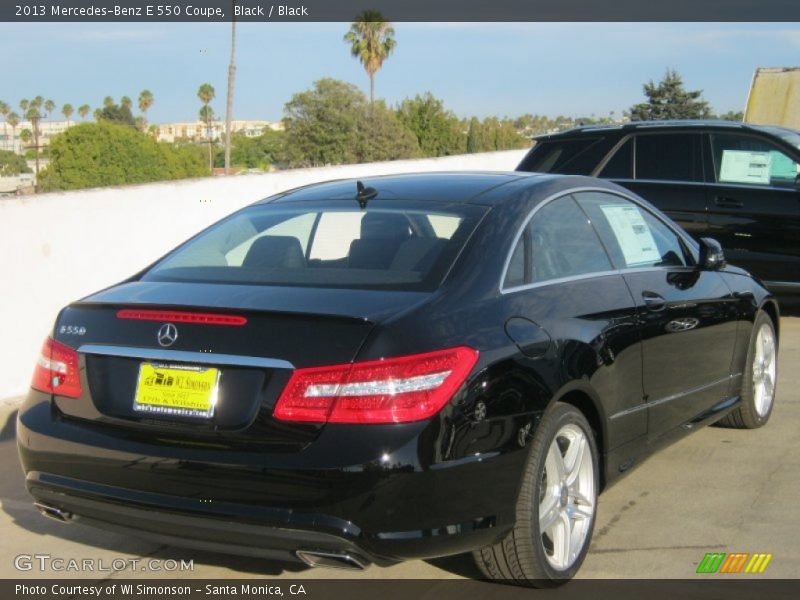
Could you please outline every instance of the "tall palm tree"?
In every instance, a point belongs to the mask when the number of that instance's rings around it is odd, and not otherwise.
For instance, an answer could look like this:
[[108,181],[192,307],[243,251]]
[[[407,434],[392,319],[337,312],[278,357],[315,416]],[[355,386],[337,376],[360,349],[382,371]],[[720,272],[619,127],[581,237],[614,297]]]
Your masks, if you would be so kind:
[[33,145],[35,160],[35,175],[37,182],[36,186],[38,190],[38,177],[40,168],[39,153],[39,124],[43,114],[39,111],[40,104],[35,98],[29,105],[28,111],[26,112],[25,117],[31,124],[32,130]]
[[19,103],[19,106],[23,113],[27,111],[30,103],[28,99],[21,99]]
[[110,96],[106,96],[103,100],[103,106],[107,108],[108,107],[110,107],[114,105],[114,101],[112,97]]
[[200,111],[200,119],[205,122],[208,147],[209,165],[209,169],[213,171],[212,136],[211,123],[214,118],[214,112],[209,103],[215,98],[215,89],[210,83],[204,83],[198,88],[197,96],[203,104],[203,106]]
[[[235,63],[236,31],[236,19],[232,16],[231,47],[230,59],[228,71],[226,111],[225,136],[224,167],[226,176],[230,174],[231,147],[232,141],[232,117],[236,68]],[[231,14],[235,15],[234,4],[235,0],[231,1],[232,7]]]
[[78,109],[78,113],[83,121],[84,120],[85,120],[91,110],[89,105],[87,104],[82,104]]
[[48,100],[44,102],[44,106],[45,112],[46,112],[48,117],[52,115],[56,108],[56,104],[55,103],[52,99],[48,99]]
[[370,103],[374,102],[374,77],[384,62],[396,47],[395,32],[390,22],[386,21],[380,12],[373,10],[366,10],[352,23],[349,31],[344,37],[344,41],[350,44],[351,55],[360,60],[370,79]]
[[131,109],[133,104],[131,98],[127,96],[123,96],[120,101],[120,105],[121,107]]
[[4,146],[7,148],[8,144],[7,135],[7,117],[10,111],[9,105],[5,101],[0,101],[0,115],[2,115],[4,119],[4,131],[3,129],[4,137],[4,142],[5,142]]
[[67,121],[67,125],[69,128],[70,119],[74,112],[73,106],[68,103],[63,105],[61,111]]
[[145,88],[140,94],[138,100],[138,104],[140,111],[141,111],[146,123],[146,115],[147,111],[152,105],[154,101],[154,97],[151,91]]
[[15,152],[16,129],[20,122],[20,116],[15,112],[10,112],[6,117],[6,121],[12,129],[11,146],[11,150]]

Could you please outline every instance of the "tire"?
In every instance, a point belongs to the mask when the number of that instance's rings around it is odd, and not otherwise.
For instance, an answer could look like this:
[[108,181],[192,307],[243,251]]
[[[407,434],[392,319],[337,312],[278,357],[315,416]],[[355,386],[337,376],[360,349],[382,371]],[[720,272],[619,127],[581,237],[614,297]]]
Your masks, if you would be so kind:
[[[516,508],[516,525],[500,542],[472,552],[476,563],[487,579],[513,584],[537,587],[549,587],[568,580],[576,574],[588,551],[594,526],[599,484],[598,453],[591,427],[581,412],[571,405],[557,402],[546,411],[533,437]],[[547,484],[550,472],[574,474],[576,470],[577,476],[572,487],[566,488],[559,483]],[[562,547],[557,540],[563,538],[565,520],[578,543],[567,552],[556,553]],[[545,529],[544,536],[540,530],[540,511],[549,505],[553,508],[548,512],[554,525]],[[564,459],[562,471],[558,471],[555,454],[549,456],[552,447]],[[577,459],[569,450],[583,448],[582,459]],[[573,492],[581,493],[581,499],[576,501]],[[575,469],[569,469],[570,464],[579,462]]]
[[[740,406],[718,422],[720,426],[743,429],[754,429],[764,426],[769,419],[773,408],[777,378],[777,341],[774,324],[769,316],[764,311],[759,311],[755,318],[742,379],[741,398]],[[770,380],[769,390],[759,389],[766,380]]]

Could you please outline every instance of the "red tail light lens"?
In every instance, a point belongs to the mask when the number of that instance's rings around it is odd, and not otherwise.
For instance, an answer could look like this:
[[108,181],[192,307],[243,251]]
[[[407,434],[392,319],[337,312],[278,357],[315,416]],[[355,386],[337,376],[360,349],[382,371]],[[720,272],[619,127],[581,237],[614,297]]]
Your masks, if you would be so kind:
[[426,419],[439,412],[463,383],[478,360],[478,352],[468,347],[457,347],[440,351],[381,360],[296,370],[277,402],[274,413],[276,418],[288,421],[326,423],[403,423]]
[[48,337],[43,346],[34,371],[31,387],[40,391],[78,399],[82,393],[78,362],[78,353],[73,349]]
[[117,312],[117,318],[122,319],[142,320],[151,321],[161,321],[177,323],[190,323],[204,325],[216,325],[241,326],[247,324],[247,319],[243,316],[212,313],[201,313],[174,311],[143,310],[125,309]]

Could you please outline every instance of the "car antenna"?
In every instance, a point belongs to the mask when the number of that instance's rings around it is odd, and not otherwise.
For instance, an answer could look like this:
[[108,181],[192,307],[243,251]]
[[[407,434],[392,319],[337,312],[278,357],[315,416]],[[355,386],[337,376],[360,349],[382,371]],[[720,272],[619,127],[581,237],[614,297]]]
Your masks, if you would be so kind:
[[378,195],[378,190],[372,187],[365,187],[361,181],[356,181],[357,189],[357,193],[356,198],[362,210],[366,209],[367,203]]

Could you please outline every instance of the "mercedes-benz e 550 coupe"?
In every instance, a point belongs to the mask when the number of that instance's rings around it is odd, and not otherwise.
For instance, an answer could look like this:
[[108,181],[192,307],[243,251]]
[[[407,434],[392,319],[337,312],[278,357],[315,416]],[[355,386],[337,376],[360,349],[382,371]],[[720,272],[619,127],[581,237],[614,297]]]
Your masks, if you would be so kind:
[[44,515],[147,536],[165,543],[348,568],[471,552],[487,578],[533,584],[567,579],[576,573],[590,546],[599,492],[657,448],[713,421],[744,428],[760,427],[769,419],[775,394],[778,306],[767,290],[747,273],[728,264],[714,240],[695,241],[648,203],[613,183],[583,177],[513,173],[456,173],[394,176],[314,185],[270,197],[223,219],[132,278],[64,307],[36,363],[32,389],[18,416],[18,445],[29,491]]

